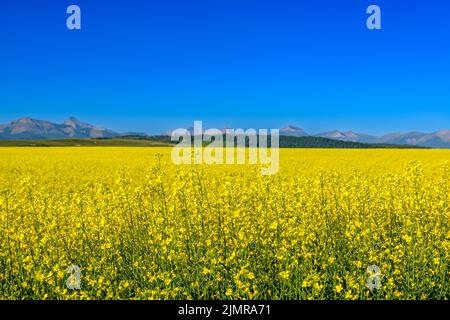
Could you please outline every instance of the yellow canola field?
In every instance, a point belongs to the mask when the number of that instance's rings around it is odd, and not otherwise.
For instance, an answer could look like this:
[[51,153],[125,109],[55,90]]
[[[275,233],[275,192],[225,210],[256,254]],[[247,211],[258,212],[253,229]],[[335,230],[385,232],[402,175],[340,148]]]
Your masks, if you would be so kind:
[[[392,150],[282,149],[280,155],[280,172],[273,176],[261,176],[259,167],[251,165],[176,166],[170,162],[171,148],[100,147],[68,148],[0,148],[0,299],[448,299],[450,295],[450,164],[450,150]],[[368,266],[377,272],[367,273]]]

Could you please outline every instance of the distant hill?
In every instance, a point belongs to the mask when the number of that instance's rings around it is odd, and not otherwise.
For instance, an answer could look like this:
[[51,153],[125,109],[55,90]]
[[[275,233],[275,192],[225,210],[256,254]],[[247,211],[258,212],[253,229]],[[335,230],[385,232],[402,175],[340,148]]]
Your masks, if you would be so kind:
[[53,139],[76,138],[109,138],[119,136],[121,135],[114,131],[78,121],[75,117],[71,117],[65,120],[63,124],[57,124],[47,121],[25,117],[11,122],[11,123],[4,125],[0,125],[0,139],[5,140],[40,140]]
[[81,146],[85,147],[92,146],[113,146],[146,147],[167,146],[171,145],[164,140],[150,139],[135,139],[118,137],[120,138],[109,138],[87,139],[57,139],[35,140],[0,140],[0,147],[76,147]]
[[378,139],[377,137],[365,134],[357,133],[350,131],[342,132],[338,130],[333,130],[335,131],[331,131],[317,134],[314,136],[320,137],[338,140],[345,141],[353,142],[370,143],[379,143]]
[[382,136],[379,141],[384,142],[423,146],[435,148],[450,148],[450,130],[444,130],[431,133],[416,132],[402,133],[393,133]]
[[280,136],[280,140],[279,145],[283,148],[353,148],[351,149],[358,148],[403,148],[423,148],[421,147],[412,146],[406,145],[384,144],[375,144],[356,142],[331,139],[322,137],[312,136],[299,137],[287,136]]
[[390,144],[405,145],[426,147],[433,148],[450,148],[450,130],[444,130],[431,133],[416,132],[396,133],[389,133],[379,137],[357,133],[351,131],[343,132],[336,130],[318,134],[315,136],[328,138],[343,141],[348,141],[365,143]]
[[310,135],[307,132],[300,128],[291,125],[287,125],[289,126],[283,128],[279,130],[280,135],[287,136],[294,136],[299,137],[306,136]]
[[[172,142],[170,136],[164,135],[159,136],[125,136],[110,138],[82,139],[57,139],[35,140],[4,140],[0,141],[0,147],[15,146],[29,146],[42,147],[65,146],[140,146],[144,147],[165,146],[171,146],[177,142]],[[310,136],[301,137],[291,136],[280,136],[279,145],[282,148],[359,148],[414,148],[414,146],[402,145],[376,144],[369,144],[336,140],[326,138]],[[268,137],[269,145],[270,147],[270,137]]]
[[[332,146],[340,148],[354,148],[365,147],[368,143],[372,147],[405,147],[450,148],[450,130],[444,130],[431,133],[416,132],[398,133],[389,133],[380,137],[351,131],[343,131],[335,130],[312,135],[301,128],[291,125],[280,129],[280,142],[280,146],[305,147],[311,147]],[[102,139],[123,137],[126,141],[137,140],[148,140],[160,143],[171,144],[169,133],[158,136],[149,137],[145,133],[137,132],[120,133],[80,121],[74,117],[70,117],[61,124],[25,117],[0,126],[0,140],[23,140],[28,142],[49,140],[72,139]],[[186,129],[192,134],[193,128]],[[225,128],[220,131],[225,133]],[[297,140],[292,138],[303,138]],[[21,143],[10,143],[16,145]],[[333,141],[322,140],[328,139]]]

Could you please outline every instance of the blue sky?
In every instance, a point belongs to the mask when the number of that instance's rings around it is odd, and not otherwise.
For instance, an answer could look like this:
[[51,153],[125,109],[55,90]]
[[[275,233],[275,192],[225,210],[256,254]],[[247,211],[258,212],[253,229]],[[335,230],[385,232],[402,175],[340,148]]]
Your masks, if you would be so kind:
[[[334,129],[351,130],[376,134],[393,131],[450,129],[450,2],[445,0],[371,0],[310,1],[296,0],[166,0],[162,1],[44,0],[7,0],[0,3],[0,124],[22,116],[29,116],[59,122],[72,115],[86,121],[122,131],[144,131],[155,134],[170,128],[191,125],[194,120],[203,120],[208,127],[238,127],[275,128],[290,124],[298,125],[311,132]],[[366,28],[366,8],[371,4],[380,5],[382,12],[382,31],[371,31]],[[82,30],[71,31],[66,28],[66,7],[71,4],[79,4],[82,14]]]

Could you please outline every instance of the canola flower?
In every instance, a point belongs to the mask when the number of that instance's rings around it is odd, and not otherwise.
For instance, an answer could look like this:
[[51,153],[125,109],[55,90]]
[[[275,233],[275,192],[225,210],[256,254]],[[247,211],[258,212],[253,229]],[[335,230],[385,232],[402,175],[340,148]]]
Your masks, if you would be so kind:
[[[0,148],[0,299],[449,299],[450,219],[450,150],[334,150],[282,149],[280,155],[280,172],[273,176],[261,176],[259,167],[251,165],[219,166],[175,166],[170,162],[170,148]],[[367,267],[374,265],[379,268],[379,289],[368,289]],[[67,269],[79,267],[81,285]]]

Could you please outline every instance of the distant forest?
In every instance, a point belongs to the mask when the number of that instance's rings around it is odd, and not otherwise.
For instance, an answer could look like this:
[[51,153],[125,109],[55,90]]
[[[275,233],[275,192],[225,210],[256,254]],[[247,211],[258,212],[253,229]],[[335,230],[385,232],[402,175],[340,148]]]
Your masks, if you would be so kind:
[[[374,144],[355,142],[336,140],[327,138],[310,136],[297,137],[293,136],[280,136],[279,141],[279,147],[282,148],[367,148],[403,148],[407,149],[416,148],[424,148],[421,147],[405,145],[383,144]],[[146,137],[142,136],[131,136],[127,138],[143,139],[155,142],[157,141],[163,143],[174,144],[177,142],[172,142],[169,136],[150,136]],[[270,146],[270,136],[268,136],[268,146]],[[248,148],[248,137],[246,140],[246,145]],[[203,143],[206,145],[209,143]]]
[[[171,137],[166,135],[154,136],[133,135],[131,136],[125,136],[110,138],[74,139],[59,139],[37,140],[0,140],[0,147],[13,146],[30,146],[41,147],[64,146],[140,146],[144,147],[157,146],[169,146],[174,145],[178,142],[171,141]],[[353,149],[358,148],[362,149],[373,148],[422,148],[418,147],[405,145],[381,144],[371,144],[336,140],[320,137],[306,136],[302,137],[288,136],[279,136],[279,148],[346,148]],[[272,146],[268,135],[268,147]],[[246,138],[246,146],[249,147],[248,138]],[[208,145],[208,142],[203,142],[203,145]],[[192,141],[195,139],[191,137]]]

